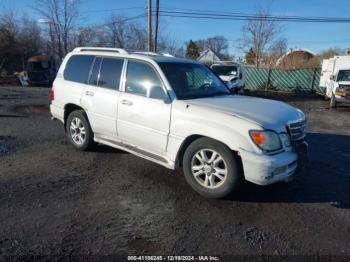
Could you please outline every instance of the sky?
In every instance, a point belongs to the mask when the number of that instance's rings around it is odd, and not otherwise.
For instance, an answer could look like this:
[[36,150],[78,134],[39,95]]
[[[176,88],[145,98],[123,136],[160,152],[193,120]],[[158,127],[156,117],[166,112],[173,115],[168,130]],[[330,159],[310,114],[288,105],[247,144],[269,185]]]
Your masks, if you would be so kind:
[[[160,8],[169,11],[181,11],[178,9],[190,9],[210,11],[227,12],[254,13],[258,8],[269,9],[272,15],[339,17],[350,17],[350,0],[304,0],[160,0]],[[166,17],[160,17],[160,25],[162,29],[168,35],[178,41],[180,45],[184,42],[190,39],[196,40],[205,38],[216,35],[222,35],[229,39],[230,46],[229,51],[237,57],[242,55],[237,39],[242,38],[242,27],[245,21],[221,20],[212,20]],[[305,48],[315,53],[317,53],[330,47],[338,47],[343,49],[350,48],[350,24],[304,23],[294,23],[284,22],[280,24],[282,29],[280,35],[288,39],[288,48]],[[147,0],[81,0],[80,10],[81,14],[80,24],[102,24],[112,12],[132,17],[146,12]],[[41,17],[30,7],[34,6],[35,0],[0,0],[0,11],[9,10],[28,16],[32,16],[38,19]],[[139,18],[140,23],[147,23],[146,18]]]

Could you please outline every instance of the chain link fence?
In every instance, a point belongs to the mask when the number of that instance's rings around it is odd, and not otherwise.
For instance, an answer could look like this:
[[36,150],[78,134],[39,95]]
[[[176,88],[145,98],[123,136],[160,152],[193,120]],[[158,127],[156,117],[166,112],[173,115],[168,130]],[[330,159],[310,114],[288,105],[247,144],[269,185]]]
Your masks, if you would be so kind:
[[321,68],[304,69],[292,70],[274,69],[260,68],[246,67],[246,88],[250,90],[270,90],[291,92],[300,93],[317,93],[324,94],[325,90],[321,87],[319,85],[321,73]]

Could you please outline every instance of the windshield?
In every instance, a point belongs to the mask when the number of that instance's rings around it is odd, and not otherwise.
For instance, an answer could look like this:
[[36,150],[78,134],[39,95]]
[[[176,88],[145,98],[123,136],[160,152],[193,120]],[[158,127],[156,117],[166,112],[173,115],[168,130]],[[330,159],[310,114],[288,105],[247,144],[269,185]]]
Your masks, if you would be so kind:
[[216,65],[212,66],[212,70],[218,75],[222,75],[226,76],[237,75],[237,67],[235,66],[223,66],[219,65],[215,66]]
[[49,69],[50,65],[50,62],[46,61],[41,61],[37,62],[30,62],[28,65],[28,69],[31,71],[40,71]]
[[205,66],[200,64],[190,63],[179,63],[163,62],[159,62],[159,66],[160,66],[173,89],[178,99],[187,99],[198,98],[222,95],[229,95],[230,93],[228,89],[225,85],[210,69]]
[[344,81],[350,81],[350,70],[340,70],[338,74],[337,81],[337,82]]

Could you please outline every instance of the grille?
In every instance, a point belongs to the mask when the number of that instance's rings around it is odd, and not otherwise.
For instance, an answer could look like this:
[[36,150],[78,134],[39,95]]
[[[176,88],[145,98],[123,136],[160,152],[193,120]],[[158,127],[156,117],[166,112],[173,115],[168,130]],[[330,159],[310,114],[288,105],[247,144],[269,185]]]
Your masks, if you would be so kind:
[[287,128],[290,134],[292,142],[293,141],[298,141],[302,139],[306,136],[307,127],[307,123],[306,120],[300,120],[302,121],[292,122],[291,122],[287,124]]
[[348,95],[350,95],[350,86],[348,85],[341,85],[339,86],[345,89],[345,93]]

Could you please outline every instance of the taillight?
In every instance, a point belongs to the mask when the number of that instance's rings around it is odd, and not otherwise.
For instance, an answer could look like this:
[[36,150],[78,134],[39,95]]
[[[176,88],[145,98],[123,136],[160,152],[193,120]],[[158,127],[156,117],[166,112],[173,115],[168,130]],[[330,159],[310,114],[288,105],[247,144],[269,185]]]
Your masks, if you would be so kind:
[[50,93],[50,100],[53,101],[54,99],[54,87],[52,87]]

